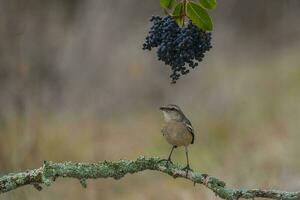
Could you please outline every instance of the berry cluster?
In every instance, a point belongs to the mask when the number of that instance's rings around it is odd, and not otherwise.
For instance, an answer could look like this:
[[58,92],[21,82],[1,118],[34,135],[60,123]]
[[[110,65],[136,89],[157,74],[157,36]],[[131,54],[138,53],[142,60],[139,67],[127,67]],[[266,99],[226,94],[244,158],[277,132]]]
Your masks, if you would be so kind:
[[204,57],[204,53],[212,48],[211,43],[211,33],[202,30],[197,27],[190,21],[183,28],[178,25],[173,17],[169,16],[163,18],[159,16],[153,16],[150,20],[153,24],[151,28],[144,44],[143,45],[143,50],[150,50],[155,47],[158,47],[157,52],[158,60],[162,60],[165,64],[171,66],[172,73],[169,77],[172,79],[172,83],[176,83],[180,76],[189,73],[189,69],[187,69],[186,65],[187,63],[190,68],[194,68],[198,65],[197,61],[201,62]]

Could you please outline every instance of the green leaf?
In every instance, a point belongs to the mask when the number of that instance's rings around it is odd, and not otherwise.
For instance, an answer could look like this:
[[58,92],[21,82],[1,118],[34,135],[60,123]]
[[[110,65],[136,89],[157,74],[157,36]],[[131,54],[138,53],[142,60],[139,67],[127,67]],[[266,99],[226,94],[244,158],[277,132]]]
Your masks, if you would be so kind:
[[160,3],[161,7],[165,9],[169,9],[173,8],[174,4],[175,6],[176,0],[160,0]]
[[183,9],[183,3],[178,3],[180,4],[177,4],[172,14],[174,18],[175,18],[177,23],[179,26],[183,26],[184,22]]
[[214,9],[217,5],[217,4],[216,0],[199,0],[201,6],[202,6],[207,9],[211,10]]
[[187,3],[187,15],[198,28],[210,31],[213,29],[213,25],[211,17],[209,15],[206,10],[197,4],[192,2],[188,2],[190,3]]
[[180,4],[177,4],[173,12],[173,16],[177,17],[182,16],[183,12],[183,3],[178,3]]

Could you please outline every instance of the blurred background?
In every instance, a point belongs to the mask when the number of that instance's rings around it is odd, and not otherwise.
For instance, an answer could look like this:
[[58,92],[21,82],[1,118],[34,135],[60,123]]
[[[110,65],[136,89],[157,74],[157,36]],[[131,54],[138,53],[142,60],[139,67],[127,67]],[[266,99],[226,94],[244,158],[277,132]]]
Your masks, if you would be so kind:
[[[300,127],[300,56],[300,0],[219,0],[217,9],[212,12],[214,18],[213,47],[199,67],[180,79],[176,85],[170,85],[170,69],[157,60],[155,52],[147,52],[140,49],[150,25],[148,19],[153,15],[162,15],[158,0],[121,0],[54,0],[50,1],[30,0],[0,0],[0,175],[40,167],[44,160],[61,161],[95,162],[101,160],[136,159],[139,155],[167,157],[171,147],[165,141],[160,131],[164,121],[158,107],[164,104],[173,103],[180,105],[193,124],[196,133],[195,144],[190,147],[190,159],[193,170],[214,175],[226,181],[228,186],[242,188],[265,188],[295,191],[300,189],[299,133]],[[4,200],[93,199],[164,199],[168,200],[217,199],[211,191],[182,179],[175,180],[157,172],[146,171],[139,174],[129,175],[119,181],[108,179],[88,180],[88,189],[83,189],[76,179],[58,179],[56,183],[40,192],[29,186],[1,195]],[[177,149],[174,154],[174,161],[185,164],[184,149]]]

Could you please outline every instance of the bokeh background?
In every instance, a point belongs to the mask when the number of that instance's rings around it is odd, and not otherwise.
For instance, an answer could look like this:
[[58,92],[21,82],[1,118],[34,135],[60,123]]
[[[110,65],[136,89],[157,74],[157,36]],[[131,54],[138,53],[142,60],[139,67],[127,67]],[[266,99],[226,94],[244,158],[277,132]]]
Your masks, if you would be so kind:
[[[44,160],[63,161],[81,161],[92,162],[101,160],[136,159],[139,155],[167,157],[171,147],[164,140],[160,132],[163,122],[159,107],[164,104],[173,103],[180,105],[192,122],[196,133],[195,144],[190,147],[191,165],[195,170],[214,175],[226,181],[228,186],[242,188],[265,188],[295,191],[300,189],[300,162],[299,158],[300,124],[300,20],[300,0],[219,0],[217,9],[212,12],[215,24],[213,35],[213,49],[207,53],[201,65],[174,85],[169,84],[169,69],[156,59],[155,52],[142,51],[141,46],[149,27],[148,19],[151,15],[162,14],[158,0],[84,0],[53,0],[49,1],[31,0],[0,0],[0,175],[40,167]],[[201,186],[194,187],[192,183],[181,179],[176,180],[156,172],[147,171],[139,174],[129,175],[120,180],[102,179],[88,181],[88,188],[84,190],[76,179],[58,179],[56,183],[40,192],[29,186],[1,195],[2,200],[99,199],[146,199],[186,200],[193,199],[218,199],[212,192]],[[184,149],[177,149],[174,155],[174,161],[185,164]]]

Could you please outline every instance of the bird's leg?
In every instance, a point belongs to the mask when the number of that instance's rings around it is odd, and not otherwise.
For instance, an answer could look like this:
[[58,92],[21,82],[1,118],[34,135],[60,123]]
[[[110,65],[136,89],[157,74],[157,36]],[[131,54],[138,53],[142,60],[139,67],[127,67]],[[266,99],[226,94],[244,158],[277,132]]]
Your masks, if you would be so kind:
[[177,146],[173,146],[171,151],[167,160],[167,164],[170,163],[174,164],[173,163],[171,160],[171,156],[173,152],[174,149],[178,147]]
[[173,163],[171,160],[171,156],[173,152],[174,149],[178,147],[177,146],[173,146],[170,153],[168,157],[168,159],[163,159],[159,161],[168,161],[166,163],[166,167],[168,167],[170,162],[172,165]]
[[186,155],[187,163],[186,167],[185,167],[181,170],[185,170],[186,172],[186,177],[188,175],[188,171],[193,171],[190,167],[189,163],[188,152],[188,148],[189,147],[185,146]]

